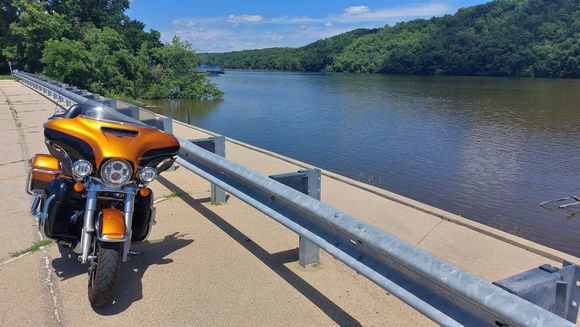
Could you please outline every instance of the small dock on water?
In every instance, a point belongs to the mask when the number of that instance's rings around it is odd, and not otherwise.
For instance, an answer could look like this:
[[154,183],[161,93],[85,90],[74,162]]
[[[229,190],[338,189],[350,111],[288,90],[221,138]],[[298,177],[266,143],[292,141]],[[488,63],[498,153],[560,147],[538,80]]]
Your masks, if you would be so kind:
[[[0,205],[0,285],[0,326],[104,326],[119,325],[152,326],[160,325],[179,326],[433,326],[433,322],[388,292],[352,270],[344,264],[321,250],[320,265],[304,267],[298,264],[298,236],[235,197],[229,197],[224,205],[210,205],[211,188],[207,181],[182,168],[165,174],[151,185],[156,197],[157,221],[148,240],[133,249],[145,253],[130,259],[123,267],[116,304],[99,311],[92,310],[86,295],[87,269],[79,264],[75,256],[53,244],[24,256],[12,259],[10,254],[28,247],[38,240],[36,222],[29,213],[30,200],[24,189],[27,173],[27,161],[35,153],[46,153],[43,135],[43,123],[60,103],[16,81],[0,80],[0,149],[4,155],[0,162],[0,196],[4,199]],[[321,202],[355,216],[411,244],[489,281],[497,281],[546,264],[560,266],[563,260],[580,264],[578,258],[404,197],[327,171],[322,171]],[[313,167],[305,163],[235,140],[226,139],[226,153],[228,159],[267,176]],[[216,136],[212,132],[174,121],[173,133],[188,139],[201,139]]]
[[206,73],[206,74],[215,76],[220,75],[225,73],[225,69],[220,67],[219,65],[201,65],[197,67],[197,71],[201,73]]

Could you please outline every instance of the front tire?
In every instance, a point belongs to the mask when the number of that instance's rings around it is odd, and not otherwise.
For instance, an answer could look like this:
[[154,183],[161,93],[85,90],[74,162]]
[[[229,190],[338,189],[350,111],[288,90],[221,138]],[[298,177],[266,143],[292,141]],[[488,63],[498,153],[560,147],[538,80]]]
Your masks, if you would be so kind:
[[97,251],[97,255],[96,262],[92,263],[89,273],[88,297],[92,306],[97,308],[107,306],[113,303],[115,296],[117,283],[119,279],[122,256],[123,243],[109,243],[96,241]]

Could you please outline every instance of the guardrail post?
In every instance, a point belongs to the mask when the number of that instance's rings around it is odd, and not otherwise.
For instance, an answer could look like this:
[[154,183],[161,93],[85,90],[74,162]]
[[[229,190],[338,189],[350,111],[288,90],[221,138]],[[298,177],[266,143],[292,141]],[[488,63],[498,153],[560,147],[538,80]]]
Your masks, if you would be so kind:
[[493,283],[494,284],[524,299],[575,323],[578,314],[580,298],[580,286],[577,281],[580,280],[580,268],[570,262],[564,261],[561,269],[547,264],[543,265],[539,267],[504,279]]
[[117,100],[113,99],[102,99],[101,102],[103,105],[113,109],[116,109],[117,107]]
[[[190,140],[191,142],[200,147],[215,154],[225,158],[225,136],[217,136],[204,139]],[[216,185],[212,183],[211,186],[211,204],[216,205],[224,204],[226,201],[226,192],[220,188]]]
[[[216,185],[212,183],[211,186],[211,203],[216,205],[220,204],[224,204],[226,201],[226,194],[224,190],[220,188]],[[214,140],[214,153],[222,157],[225,157],[225,136],[217,136],[213,138]]]
[[88,94],[84,95],[84,97],[90,100],[92,100],[97,102],[101,101],[99,100],[101,99],[99,94],[98,94],[92,93],[94,94]]
[[[167,133],[172,134],[173,134],[172,122],[172,118],[168,117],[154,117],[156,118],[149,119],[145,119],[141,120],[142,122],[146,124],[157,128]],[[127,110],[127,109],[132,110],[134,110],[130,108],[125,109],[122,109],[118,111],[123,112],[123,110]],[[137,113],[138,115],[138,111],[137,109]]]
[[140,120],[140,113],[139,107],[135,106],[130,106],[132,107],[122,108],[117,108],[117,112],[118,110],[120,113],[130,117],[137,120]]
[[[293,188],[314,198],[319,201],[321,197],[321,171],[318,169],[309,169],[305,170],[301,170],[296,173],[292,173],[275,175],[269,177],[283,184]],[[318,265],[320,262],[320,251],[319,247],[301,235],[299,235],[299,264],[304,267],[311,265]]]
[[[65,106],[70,106],[72,104],[69,100],[69,99],[63,96],[61,99],[62,99],[63,102],[64,100]],[[69,85],[65,83],[62,83],[61,89],[63,90],[67,90],[69,87]]]
[[172,118],[168,117],[157,117],[156,122],[156,127],[161,130],[169,134],[173,134],[173,127]]

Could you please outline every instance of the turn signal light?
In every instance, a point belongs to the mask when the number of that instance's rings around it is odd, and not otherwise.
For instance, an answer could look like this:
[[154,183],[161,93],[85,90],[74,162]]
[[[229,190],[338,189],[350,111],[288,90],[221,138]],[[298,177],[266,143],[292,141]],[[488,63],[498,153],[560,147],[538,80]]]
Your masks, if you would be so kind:
[[139,190],[139,194],[143,197],[147,197],[150,193],[150,189],[148,188],[142,188]]
[[81,183],[75,183],[73,187],[74,191],[79,192],[83,191],[84,189],[84,185]]

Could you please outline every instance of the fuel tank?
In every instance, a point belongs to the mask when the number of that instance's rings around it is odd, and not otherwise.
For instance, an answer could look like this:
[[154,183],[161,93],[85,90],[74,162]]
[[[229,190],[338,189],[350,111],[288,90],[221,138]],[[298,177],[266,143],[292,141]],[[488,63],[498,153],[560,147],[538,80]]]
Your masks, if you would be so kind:
[[[179,149],[179,143],[175,137],[160,130],[139,125],[131,125],[117,124],[113,122],[106,122],[78,116],[74,118],[63,118],[50,120],[45,126],[44,133],[49,149],[52,153],[60,151],[62,156],[63,151],[69,157],[68,161],[74,162],[79,159],[83,159],[93,162],[99,169],[104,161],[110,158],[123,158],[132,164],[134,173],[141,166],[154,166],[164,159],[176,155]],[[61,162],[67,160],[59,158]]]

